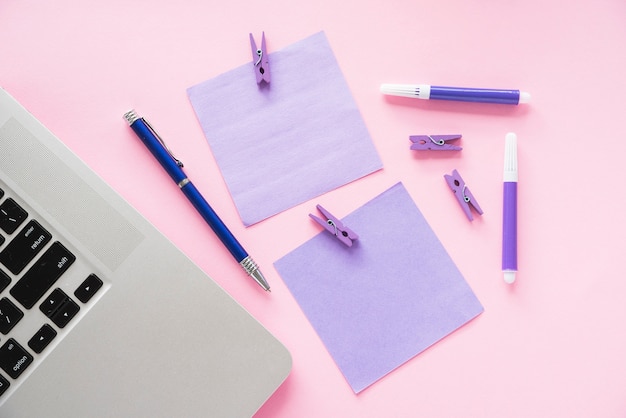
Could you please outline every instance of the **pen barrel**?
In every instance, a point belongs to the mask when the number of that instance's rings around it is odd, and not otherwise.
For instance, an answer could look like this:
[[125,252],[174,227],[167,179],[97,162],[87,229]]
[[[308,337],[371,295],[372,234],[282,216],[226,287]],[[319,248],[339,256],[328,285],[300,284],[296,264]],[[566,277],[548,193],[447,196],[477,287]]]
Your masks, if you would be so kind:
[[177,184],[184,180],[186,176],[176,161],[166,149],[143,119],[139,118],[134,120],[130,126],[131,128],[157,160],[164,169],[173,180]]
[[507,104],[518,105],[520,98],[520,90],[514,90],[487,89],[477,88],[450,87],[436,86],[431,86],[430,91],[430,99],[460,101],[486,103]]
[[502,270],[508,270],[517,271],[517,182],[504,182],[503,193],[503,221]]
[[181,187],[182,191],[225,246],[239,263],[249,255],[237,240],[224,223],[192,183],[190,182]]

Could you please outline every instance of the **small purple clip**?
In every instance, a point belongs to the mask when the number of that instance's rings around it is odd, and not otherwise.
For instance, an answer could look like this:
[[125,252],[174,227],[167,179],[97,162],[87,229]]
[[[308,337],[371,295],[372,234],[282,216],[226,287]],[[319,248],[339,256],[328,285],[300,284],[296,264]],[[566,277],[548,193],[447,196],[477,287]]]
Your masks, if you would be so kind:
[[456,135],[414,135],[409,137],[412,143],[410,149],[415,150],[424,150],[447,151],[453,151],[462,150],[462,147],[448,143],[448,142],[460,139],[463,135],[458,134]]
[[454,169],[451,175],[443,175],[448,185],[455,194],[455,196],[465,213],[468,219],[472,222],[473,217],[469,206],[473,206],[477,213],[482,214],[484,213],[456,169]]
[[263,31],[261,45],[261,49],[257,48],[256,43],[253,37],[252,33],[250,33],[250,40],[253,59],[253,62],[257,85],[264,81],[269,84],[270,83],[270,79],[269,58],[266,49],[266,45],[264,32]]
[[352,246],[354,240],[358,239],[358,235],[348,227],[344,226],[342,222],[331,214],[320,205],[316,205],[317,209],[323,214],[326,220],[321,219],[313,214],[309,214],[310,217],[332,234],[336,236],[342,243],[350,247]]

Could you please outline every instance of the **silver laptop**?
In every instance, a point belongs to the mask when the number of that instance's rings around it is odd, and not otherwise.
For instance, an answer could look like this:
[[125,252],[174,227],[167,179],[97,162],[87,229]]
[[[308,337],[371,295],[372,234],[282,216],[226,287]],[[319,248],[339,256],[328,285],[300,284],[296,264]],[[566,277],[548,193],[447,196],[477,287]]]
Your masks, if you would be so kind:
[[283,345],[86,166],[2,88],[0,92],[0,417],[239,417],[252,416],[286,378],[291,368],[291,357]]

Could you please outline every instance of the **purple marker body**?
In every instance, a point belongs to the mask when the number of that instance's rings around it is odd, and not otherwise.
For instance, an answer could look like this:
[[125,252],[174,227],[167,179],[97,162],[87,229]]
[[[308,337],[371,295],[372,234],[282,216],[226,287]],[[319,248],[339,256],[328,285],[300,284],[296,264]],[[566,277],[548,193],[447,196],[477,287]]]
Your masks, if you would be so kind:
[[505,141],[504,178],[503,195],[503,230],[502,253],[502,270],[504,274],[504,281],[510,284],[514,282],[517,269],[517,191],[518,174],[517,153],[517,136],[513,133],[507,133]]
[[516,105],[520,103],[520,90],[502,90],[494,89],[472,88],[454,87],[430,86],[430,99],[447,100],[486,103],[509,104]]

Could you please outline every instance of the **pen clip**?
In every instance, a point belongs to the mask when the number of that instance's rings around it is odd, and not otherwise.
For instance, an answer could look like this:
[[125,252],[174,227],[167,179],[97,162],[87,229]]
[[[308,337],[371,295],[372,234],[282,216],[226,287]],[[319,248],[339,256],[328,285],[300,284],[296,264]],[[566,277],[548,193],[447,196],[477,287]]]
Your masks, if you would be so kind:
[[148,121],[144,118],[142,118],[144,122],[148,128],[154,135],[177,165],[177,166],[181,168],[184,167],[183,162],[176,158],[172,152],[168,147],[162,138]]

